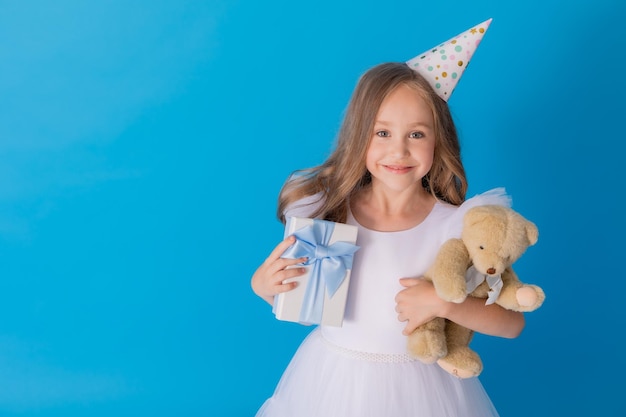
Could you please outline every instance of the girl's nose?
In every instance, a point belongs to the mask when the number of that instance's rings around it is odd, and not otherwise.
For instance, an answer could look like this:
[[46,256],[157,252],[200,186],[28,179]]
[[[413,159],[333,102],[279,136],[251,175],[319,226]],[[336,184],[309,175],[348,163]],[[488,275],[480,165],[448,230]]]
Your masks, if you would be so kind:
[[392,151],[394,155],[401,156],[405,156],[409,154],[409,150],[408,143],[405,139],[399,139],[395,141],[394,142]]

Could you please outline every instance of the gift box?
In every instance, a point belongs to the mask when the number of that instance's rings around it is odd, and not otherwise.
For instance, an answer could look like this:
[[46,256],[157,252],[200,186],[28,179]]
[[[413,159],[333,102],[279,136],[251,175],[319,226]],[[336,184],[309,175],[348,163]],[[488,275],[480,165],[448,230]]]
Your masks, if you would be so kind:
[[294,235],[297,241],[283,253],[282,258],[294,258],[307,257],[307,261],[297,267],[304,266],[307,270],[306,274],[284,281],[288,282],[297,281],[298,285],[293,290],[275,295],[273,310],[277,319],[287,321],[296,322],[307,325],[319,324],[338,327],[342,326],[348,293],[353,256],[359,247],[355,245],[358,231],[356,226],[316,219],[297,217],[289,217],[286,222],[285,236]]

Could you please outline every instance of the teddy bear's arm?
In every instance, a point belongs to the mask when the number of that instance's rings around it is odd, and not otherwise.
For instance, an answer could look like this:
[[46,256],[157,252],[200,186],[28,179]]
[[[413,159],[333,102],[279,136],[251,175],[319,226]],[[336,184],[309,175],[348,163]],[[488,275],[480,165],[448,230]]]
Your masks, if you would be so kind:
[[441,247],[432,266],[426,273],[426,277],[432,281],[438,295],[444,300],[459,303],[464,301],[467,295],[466,288],[465,273],[471,262],[469,254],[463,241],[459,239],[448,239]]
[[501,276],[503,284],[503,287],[497,300],[496,303],[507,309],[520,312],[528,312],[533,311],[541,306],[545,298],[544,292],[539,286],[522,283],[513,269],[510,267],[505,270]]

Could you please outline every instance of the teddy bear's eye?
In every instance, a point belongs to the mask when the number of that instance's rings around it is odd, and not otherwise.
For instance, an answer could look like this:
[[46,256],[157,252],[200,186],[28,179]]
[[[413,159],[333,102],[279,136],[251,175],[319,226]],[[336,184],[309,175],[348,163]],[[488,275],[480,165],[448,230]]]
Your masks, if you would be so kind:
[[479,248],[480,250],[484,250],[484,246],[480,245]]

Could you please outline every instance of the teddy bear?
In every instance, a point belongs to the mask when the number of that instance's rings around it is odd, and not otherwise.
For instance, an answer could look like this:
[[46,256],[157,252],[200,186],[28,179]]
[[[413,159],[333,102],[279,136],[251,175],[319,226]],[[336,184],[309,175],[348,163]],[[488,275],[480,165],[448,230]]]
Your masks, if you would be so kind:
[[[424,275],[425,279],[432,281],[437,294],[444,300],[457,303],[463,302],[469,296],[486,299],[486,304],[495,303],[507,309],[520,312],[534,311],[541,306],[545,298],[545,293],[539,286],[522,283],[511,266],[525,253],[528,247],[534,245],[538,239],[538,227],[509,207],[492,204],[471,207],[464,215],[460,238],[449,239],[441,246],[433,264]],[[408,353],[425,363],[437,363],[446,371],[460,378],[476,377],[482,372],[483,366],[479,355],[468,347],[474,331],[442,318],[437,318],[421,326],[408,336]]]

